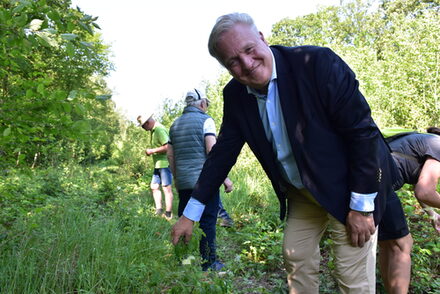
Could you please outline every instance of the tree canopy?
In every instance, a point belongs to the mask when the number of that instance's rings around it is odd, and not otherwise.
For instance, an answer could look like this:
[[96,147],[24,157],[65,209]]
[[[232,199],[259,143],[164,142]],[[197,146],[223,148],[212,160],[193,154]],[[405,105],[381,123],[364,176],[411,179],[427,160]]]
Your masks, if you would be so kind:
[[99,27],[96,23],[97,18],[86,14],[78,8],[73,9],[69,0],[41,0],[37,1],[17,0],[0,0],[0,152],[3,164],[34,164],[39,160],[46,162],[55,157],[71,157],[84,152],[92,152],[111,141],[108,132],[115,128],[115,120],[111,119],[114,105],[107,99],[112,96],[103,79],[112,68],[107,47],[96,32]]
[[431,125],[439,125],[440,119],[438,113],[440,109],[439,94],[440,90],[440,5],[438,0],[407,0],[365,1],[358,0],[354,1],[344,1],[341,6],[321,8],[318,12],[293,19],[283,19],[274,25],[268,42],[287,46],[314,45],[330,47],[343,57],[360,79],[361,88],[372,108],[374,117],[381,127],[389,127],[398,126],[422,130]]

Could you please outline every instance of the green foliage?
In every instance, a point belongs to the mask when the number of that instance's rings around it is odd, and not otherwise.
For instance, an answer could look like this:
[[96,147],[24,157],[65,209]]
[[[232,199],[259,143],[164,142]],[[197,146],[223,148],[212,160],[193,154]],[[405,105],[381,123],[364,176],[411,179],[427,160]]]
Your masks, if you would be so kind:
[[407,128],[422,130],[431,125],[438,125],[440,122],[437,114],[440,108],[439,92],[440,80],[439,76],[440,66],[439,59],[440,45],[440,6],[438,1],[395,0],[391,1],[357,1],[345,1],[341,6],[323,8],[316,13],[292,19],[284,19],[273,26],[272,35],[269,39],[269,43],[293,46],[300,45],[313,45],[328,46],[338,53],[353,69],[358,76],[361,88],[371,106],[375,120],[382,127],[401,126]]
[[[193,230],[193,235],[190,241],[186,244],[183,240],[179,241],[177,245],[174,246],[174,254],[178,262],[190,265],[195,263],[200,265],[200,258],[195,258],[195,256],[198,256],[199,248],[199,243],[203,233],[199,227],[195,227]],[[195,261],[198,260],[198,262]]]
[[[152,161],[143,153],[148,144],[148,133],[116,114],[103,78],[112,67],[108,59],[108,49],[95,32],[97,19],[69,6],[70,0],[22,1],[0,0],[0,168],[0,291],[6,293],[72,293],[287,293],[281,253],[283,223],[279,219],[278,202],[269,181],[248,146],[244,146],[237,163],[229,173],[236,189],[230,194],[222,194],[223,204],[235,221],[234,229],[218,229],[218,254],[228,270],[221,275],[201,272],[197,245],[200,231],[188,246],[172,247],[169,236],[170,222],[154,216],[154,203],[148,191]],[[274,44],[297,45],[308,44],[330,46],[347,61],[357,74],[363,91],[373,109],[374,118],[382,128],[398,126],[419,130],[439,123],[439,12],[439,1],[394,0],[381,2],[345,1],[342,6],[324,8],[316,13],[293,19],[285,19],[274,25],[270,42]],[[411,293],[435,293],[440,291],[440,246],[436,234],[416,202],[409,187],[404,187],[399,193],[414,240]],[[332,240],[326,236],[322,241],[321,284],[320,293],[333,293],[337,291],[331,274],[335,265],[330,250]],[[206,86],[206,92],[212,103],[208,111],[220,128],[223,109],[222,90],[231,77],[226,71],[217,82]],[[157,119],[168,128],[181,113],[184,105],[167,98]],[[192,256],[196,259],[190,265],[182,265],[182,261]]]
[[112,102],[95,99],[96,95],[108,92],[101,77],[107,75],[112,66],[108,59],[108,49],[95,33],[97,18],[86,14],[78,9],[71,9],[69,0],[37,1],[22,1],[2,0],[0,8],[0,153],[2,157],[1,166],[21,165],[52,164],[71,158],[83,160],[98,159],[109,157],[106,149],[117,130]]
[[137,178],[141,178],[144,174],[146,170],[149,171],[153,169],[152,160],[145,155],[145,150],[149,145],[149,135],[145,130],[134,124],[129,122],[121,122],[120,127],[120,133],[114,137],[111,147],[111,158],[117,166],[124,167],[125,171]]
[[384,137],[386,138],[397,134],[410,132],[414,132],[416,130],[401,128],[384,128],[386,129],[382,129],[381,131]]
[[[50,168],[46,170],[22,172],[18,171],[11,172],[2,179],[0,196],[15,191],[23,197],[14,203],[0,202],[0,206],[19,208],[12,218],[2,208],[1,220],[10,219],[8,226],[0,227],[0,288],[3,293],[42,293],[55,292],[59,293],[78,292],[115,293],[226,293],[230,287],[229,283],[215,276],[207,276],[200,269],[200,263],[185,265],[174,255],[175,250],[170,241],[170,223],[163,218],[155,217],[152,198],[143,196],[145,189],[128,173],[110,163],[88,167],[73,165],[58,169]],[[188,247],[184,248],[185,254],[198,255],[198,240],[201,234],[197,234]],[[44,190],[51,192],[42,199],[36,199],[34,195],[39,195]],[[45,186],[44,179],[48,179],[49,183]]]

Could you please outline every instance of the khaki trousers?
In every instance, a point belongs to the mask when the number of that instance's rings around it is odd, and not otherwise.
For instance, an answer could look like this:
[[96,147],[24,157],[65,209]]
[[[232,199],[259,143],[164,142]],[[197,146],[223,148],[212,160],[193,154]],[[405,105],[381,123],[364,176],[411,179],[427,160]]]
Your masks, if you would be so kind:
[[305,294],[312,293],[319,293],[319,288],[320,240],[328,226],[332,243],[332,248],[335,258],[336,271],[334,275],[337,281],[341,293],[375,293],[375,273],[377,238],[377,231],[362,248],[351,246],[347,235],[345,226],[324,210],[306,189],[298,190],[293,188],[289,191],[288,200],[288,218],[284,234],[283,253],[290,294],[295,293]]

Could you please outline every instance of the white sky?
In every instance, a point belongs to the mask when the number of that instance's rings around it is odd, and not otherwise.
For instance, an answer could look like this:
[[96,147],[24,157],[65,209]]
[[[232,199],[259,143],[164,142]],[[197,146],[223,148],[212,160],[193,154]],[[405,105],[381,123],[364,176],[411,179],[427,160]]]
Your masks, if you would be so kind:
[[90,15],[100,17],[97,21],[105,43],[111,45],[112,56],[111,60],[115,66],[115,70],[107,80],[109,88],[113,90],[113,98],[118,108],[130,120],[135,121],[138,114],[154,113],[164,99],[169,98],[174,100],[181,99],[188,89],[201,86],[204,81],[215,81],[223,70],[216,60],[209,55],[207,48],[207,41],[212,27],[219,16],[233,12],[246,12],[253,18],[258,28],[268,37],[273,24],[286,17],[292,18],[315,12],[319,6],[339,5],[340,0],[271,0],[267,1],[245,0],[165,0],[159,1],[137,0],[72,0],[73,7],[79,6],[81,10]]

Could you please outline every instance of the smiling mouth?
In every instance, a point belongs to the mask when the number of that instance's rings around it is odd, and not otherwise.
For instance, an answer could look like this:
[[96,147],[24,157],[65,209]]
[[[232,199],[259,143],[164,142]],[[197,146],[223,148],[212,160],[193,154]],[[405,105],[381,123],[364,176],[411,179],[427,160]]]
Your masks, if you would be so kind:
[[260,66],[258,65],[254,67],[249,70],[248,70],[246,75],[249,76],[255,75],[254,74],[258,68]]

